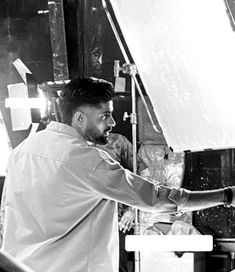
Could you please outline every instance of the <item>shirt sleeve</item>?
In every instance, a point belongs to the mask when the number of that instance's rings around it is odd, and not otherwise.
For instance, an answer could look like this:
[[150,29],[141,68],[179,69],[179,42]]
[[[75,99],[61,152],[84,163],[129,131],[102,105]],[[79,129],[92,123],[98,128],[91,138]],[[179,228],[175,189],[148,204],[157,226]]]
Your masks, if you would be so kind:
[[181,213],[186,205],[188,201],[190,193],[190,191],[185,189],[179,188],[172,188],[170,194],[169,193],[169,198],[177,204],[177,213]]
[[95,185],[95,189],[97,193],[101,194],[103,198],[111,199],[144,211],[164,213],[177,213],[187,202],[189,192],[183,189],[179,188],[177,190],[174,188],[172,189],[166,186],[159,186],[157,187],[143,178],[122,167],[119,163],[113,161],[109,161],[108,157],[101,161],[90,175],[90,181]]

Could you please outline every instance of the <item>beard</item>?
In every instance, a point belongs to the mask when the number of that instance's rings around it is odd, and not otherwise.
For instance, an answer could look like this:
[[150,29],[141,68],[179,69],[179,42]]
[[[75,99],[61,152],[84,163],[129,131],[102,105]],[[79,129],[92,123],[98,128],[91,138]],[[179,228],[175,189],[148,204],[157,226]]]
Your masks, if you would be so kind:
[[110,131],[110,129],[107,130],[106,129],[102,135],[99,130],[94,128],[87,128],[86,131],[85,139],[96,144],[104,145],[107,144],[108,140],[108,135],[105,135],[105,132]]

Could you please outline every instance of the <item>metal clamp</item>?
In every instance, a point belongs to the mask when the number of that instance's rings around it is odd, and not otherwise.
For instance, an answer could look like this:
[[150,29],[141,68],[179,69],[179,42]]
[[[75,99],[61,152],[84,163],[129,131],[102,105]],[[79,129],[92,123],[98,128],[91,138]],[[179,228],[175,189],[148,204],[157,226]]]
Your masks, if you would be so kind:
[[135,113],[128,114],[127,112],[124,112],[123,119],[124,122],[125,120],[126,122],[127,118],[131,118],[130,119],[131,124],[137,124],[137,114]]
[[119,76],[119,73],[121,70],[124,74],[135,75],[137,74],[137,68],[135,64],[129,64],[125,63],[121,66],[120,67],[120,62],[119,60],[115,60],[114,63],[114,76],[117,77]]

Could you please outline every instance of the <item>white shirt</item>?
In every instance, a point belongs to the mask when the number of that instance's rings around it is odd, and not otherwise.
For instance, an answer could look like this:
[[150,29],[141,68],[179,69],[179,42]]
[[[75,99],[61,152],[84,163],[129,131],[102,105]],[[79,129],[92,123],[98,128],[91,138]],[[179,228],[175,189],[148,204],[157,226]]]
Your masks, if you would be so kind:
[[3,235],[3,241],[2,250],[7,252],[38,272],[118,272],[118,225],[117,202],[121,202],[129,206],[148,211],[176,212],[180,207],[185,205],[189,192],[182,189],[170,191],[164,187],[155,188],[151,183],[123,168],[105,152],[97,148],[88,145],[75,129],[63,123],[51,122],[45,130],[36,133],[28,138],[15,148],[10,156],[2,203]]

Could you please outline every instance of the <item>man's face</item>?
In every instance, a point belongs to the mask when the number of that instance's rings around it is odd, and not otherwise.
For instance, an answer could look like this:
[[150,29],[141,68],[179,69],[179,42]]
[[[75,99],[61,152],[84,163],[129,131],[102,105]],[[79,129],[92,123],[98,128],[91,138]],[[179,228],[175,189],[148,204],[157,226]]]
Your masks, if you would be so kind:
[[113,101],[108,101],[110,102],[100,104],[100,108],[92,107],[86,107],[85,115],[86,117],[86,121],[85,125],[83,129],[83,137],[88,141],[90,141],[97,144],[101,144],[103,145],[107,143],[107,138],[112,128],[116,124],[112,116],[113,108]]

